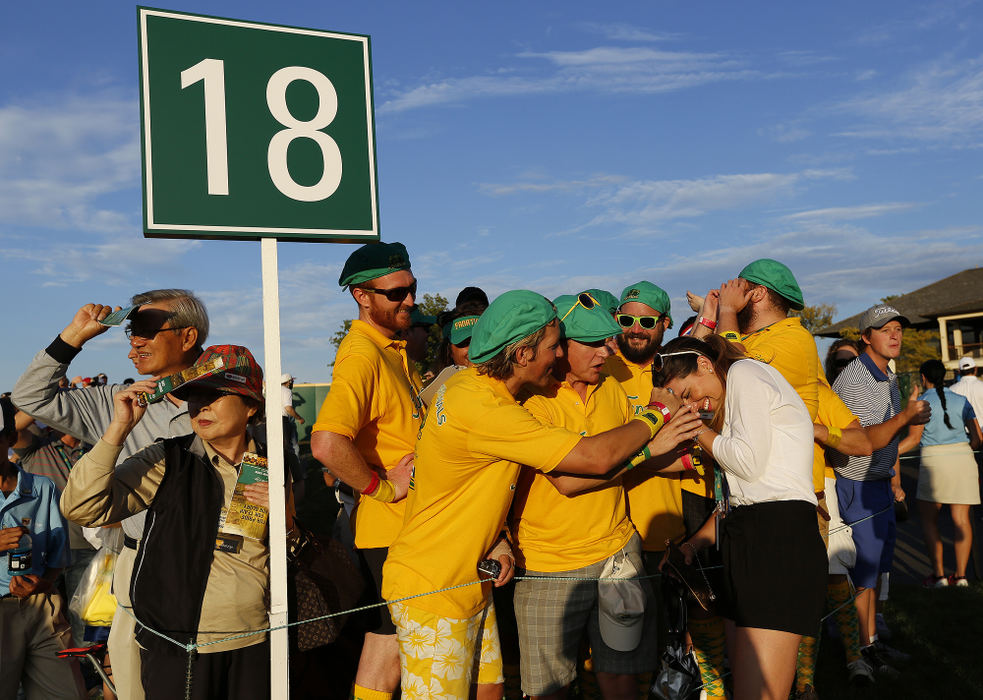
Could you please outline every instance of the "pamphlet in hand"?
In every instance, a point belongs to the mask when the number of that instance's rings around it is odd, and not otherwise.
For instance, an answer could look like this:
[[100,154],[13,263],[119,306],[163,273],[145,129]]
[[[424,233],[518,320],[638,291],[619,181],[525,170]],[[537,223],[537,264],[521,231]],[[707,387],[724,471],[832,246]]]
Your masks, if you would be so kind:
[[243,456],[242,461],[239,466],[239,475],[229,507],[220,522],[219,531],[226,535],[237,535],[260,541],[265,537],[268,517],[268,508],[247,501],[243,494],[244,487],[252,483],[268,483],[268,464],[267,459],[256,454],[247,452]]
[[138,395],[138,401],[141,407],[162,400],[165,395],[186,382],[205,376],[210,376],[223,371],[225,367],[222,357],[215,357],[208,362],[201,365],[195,365],[180,372],[158,380],[155,392],[143,392]]
[[136,310],[139,306],[128,306],[112,312],[99,322],[102,325],[110,327],[119,325],[129,317],[132,312]]

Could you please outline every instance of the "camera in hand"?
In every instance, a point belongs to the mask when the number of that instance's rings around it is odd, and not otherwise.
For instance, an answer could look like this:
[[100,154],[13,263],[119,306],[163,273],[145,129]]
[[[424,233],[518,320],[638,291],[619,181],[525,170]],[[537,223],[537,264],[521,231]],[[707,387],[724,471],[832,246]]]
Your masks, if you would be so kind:
[[501,572],[501,565],[499,562],[489,559],[487,559],[480,562],[478,566],[478,571],[489,576],[493,579],[497,579]]

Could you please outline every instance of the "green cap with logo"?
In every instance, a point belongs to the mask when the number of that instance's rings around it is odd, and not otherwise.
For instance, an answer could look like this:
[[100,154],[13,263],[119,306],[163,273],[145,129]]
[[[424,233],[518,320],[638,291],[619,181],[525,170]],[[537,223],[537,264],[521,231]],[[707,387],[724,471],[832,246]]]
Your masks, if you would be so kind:
[[614,315],[616,312],[619,304],[618,299],[610,292],[600,289],[595,288],[586,290],[586,293],[590,294],[596,302],[597,302],[611,314]]
[[[584,343],[590,343],[604,340],[621,334],[623,329],[615,322],[612,316],[596,297],[588,291],[578,295],[564,295],[557,298],[553,302],[557,310],[557,316],[562,319],[559,324],[562,336],[568,339]],[[588,304],[592,308],[586,308],[580,297],[586,297],[590,300]]]
[[625,288],[622,292],[619,303],[619,308],[629,302],[640,302],[669,318],[669,328],[672,327],[671,304],[668,294],[661,288],[647,281],[641,281]]
[[474,325],[468,355],[471,363],[480,364],[493,358],[506,347],[538,331],[556,318],[556,310],[552,303],[540,294],[527,290],[512,290],[497,297],[482,314]]
[[450,343],[460,346],[467,340],[471,338],[476,322],[481,317],[477,315],[461,316],[455,319],[448,324],[449,328],[448,336]]
[[410,269],[410,260],[405,246],[400,242],[386,243],[379,242],[366,244],[355,250],[349,257],[345,264],[339,279],[339,285],[343,287],[357,285],[397,271]]
[[434,316],[426,315],[423,313],[418,305],[414,305],[411,311],[411,326],[416,326],[429,327],[435,325],[438,319]]
[[787,266],[773,259],[759,259],[750,263],[740,272],[739,277],[753,283],[762,285],[778,294],[788,301],[792,309],[801,311],[804,307],[803,295],[794,276]]

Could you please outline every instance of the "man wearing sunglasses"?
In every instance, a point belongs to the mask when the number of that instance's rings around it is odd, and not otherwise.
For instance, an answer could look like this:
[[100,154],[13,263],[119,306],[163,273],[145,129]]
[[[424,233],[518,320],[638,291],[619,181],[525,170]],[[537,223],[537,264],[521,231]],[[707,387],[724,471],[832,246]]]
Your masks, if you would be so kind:
[[[110,329],[98,322],[113,311],[112,306],[87,304],[78,310],[72,320],[47,348],[36,355],[15,386],[11,399],[22,411],[58,430],[92,444],[96,443],[113,418],[113,397],[122,385],[94,385],[82,391],[59,391],[59,382],[86,342]],[[129,357],[140,374],[152,377],[168,376],[190,367],[200,355],[209,330],[209,320],[203,303],[189,290],[160,289],[132,296],[131,305],[138,307],[130,316],[126,334],[129,339]],[[145,514],[141,513],[122,522],[126,545],[118,558],[114,574],[114,592],[121,605],[114,618],[108,641],[117,694],[121,700],[143,699],[144,695],[141,682],[139,648],[135,642],[133,618],[122,610],[122,605],[129,605],[129,584],[139,542],[143,535]],[[168,395],[164,400],[149,405],[144,419],[126,439],[119,459],[125,459],[156,440],[191,433],[191,425],[185,403]]]
[[[671,305],[668,293],[649,281],[641,281],[627,287],[622,291],[615,319],[623,332],[617,338],[618,352],[607,360],[604,371],[619,382],[638,414],[644,409],[652,389],[651,367],[653,359],[660,350],[665,332],[672,327]],[[681,499],[681,481],[675,474],[653,479],[644,467],[625,476],[625,482],[631,519],[642,538],[646,561],[656,568],[667,539],[676,540],[684,535]]]
[[[358,316],[340,345],[335,358],[331,389],[322,406],[312,430],[311,448],[314,457],[331,472],[324,476],[331,485],[336,477],[361,494],[355,514],[354,537],[355,546],[375,602],[380,602],[381,571],[390,547],[403,522],[404,502],[422,411],[418,396],[422,382],[406,350],[406,342],[396,337],[411,328],[417,285],[403,243],[369,243],[357,249],[346,261],[338,283],[348,289],[358,307]],[[391,697],[401,681],[396,631],[387,608],[377,608],[365,637],[352,696],[357,700],[381,700]]]

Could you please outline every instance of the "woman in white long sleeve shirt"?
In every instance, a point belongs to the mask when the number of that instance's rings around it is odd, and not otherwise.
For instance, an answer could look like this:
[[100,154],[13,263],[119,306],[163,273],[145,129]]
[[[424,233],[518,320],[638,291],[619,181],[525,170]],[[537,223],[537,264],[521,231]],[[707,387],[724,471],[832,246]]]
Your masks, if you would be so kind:
[[[694,403],[715,413],[710,425],[696,439],[722,469],[730,494],[730,512],[719,520],[719,536],[724,564],[721,614],[736,626],[731,657],[735,683],[735,698],[787,698],[795,673],[797,650],[801,635],[816,635],[823,609],[827,560],[815,515],[816,500],[812,487],[813,425],[804,403],[782,375],[768,365],[745,357],[740,349],[717,335],[704,340],[685,337],[670,341],[653,363],[655,385],[670,389],[685,403]],[[699,548],[715,544],[717,528],[713,517],[683,545],[688,559]]]

